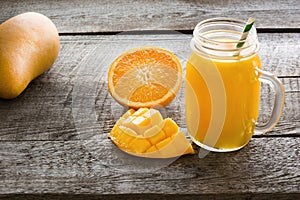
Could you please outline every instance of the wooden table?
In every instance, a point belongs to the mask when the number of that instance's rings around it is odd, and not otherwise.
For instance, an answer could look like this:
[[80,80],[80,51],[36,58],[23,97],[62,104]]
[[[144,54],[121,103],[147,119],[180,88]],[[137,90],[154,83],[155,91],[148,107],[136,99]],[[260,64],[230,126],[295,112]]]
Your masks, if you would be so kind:
[[[0,199],[41,199],[95,199],[99,198],[112,199],[126,198],[145,199],[159,198],[180,199],[200,198],[227,199],[300,199],[300,161],[299,157],[300,133],[300,4],[300,0],[272,1],[253,0],[243,2],[238,0],[224,1],[211,0],[191,1],[170,0],[166,1],[134,1],[84,0],[65,1],[1,0],[0,5],[0,23],[21,12],[33,11],[45,14],[55,23],[61,36],[61,50],[57,60],[51,69],[33,81],[21,96],[11,101],[0,100]],[[184,66],[190,52],[189,44],[194,26],[202,19],[224,16],[246,20],[250,16],[255,18],[261,44],[260,54],[264,69],[276,74],[283,83],[286,91],[285,107],[280,122],[271,132],[262,136],[255,136],[244,149],[231,153],[210,153],[201,160],[196,154],[162,162],[155,160],[142,160],[128,156],[118,150],[107,137],[119,114],[125,110],[112,100],[107,90],[107,70],[114,57],[126,49],[136,46],[153,45],[164,47],[175,53],[180,59]],[[161,112],[172,118],[185,129],[183,94],[183,87],[176,100]],[[260,120],[267,120],[273,101],[273,92],[264,84],[261,95]],[[153,30],[140,32],[135,30]],[[196,152],[200,149],[195,146]]]

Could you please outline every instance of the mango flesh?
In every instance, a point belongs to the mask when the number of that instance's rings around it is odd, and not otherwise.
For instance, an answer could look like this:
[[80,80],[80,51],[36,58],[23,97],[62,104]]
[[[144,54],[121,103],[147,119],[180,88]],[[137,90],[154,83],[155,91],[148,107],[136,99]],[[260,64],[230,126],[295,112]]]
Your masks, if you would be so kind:
[[194,151],[191,145],[186,138],[184,134],[180,131],[178,126],[173,120],[169,118],[163,119],[161,115],[158,110],[145,108],[141,108],[136,111],[132,109],[129,110],[118,120],[110,133],[110,137],[115,145],[125,152],[130,154],[136,156],[151,158],[170,158],[180,156],[186,154],[194,154]]
[[58,32],[55,26],[51,20],[42,14],[31,12],[24,13],[11,18],[0,25],[0,98],[11,99],[16,97],[21,94],[32,80],[50,68],[58,56],[60,45]]

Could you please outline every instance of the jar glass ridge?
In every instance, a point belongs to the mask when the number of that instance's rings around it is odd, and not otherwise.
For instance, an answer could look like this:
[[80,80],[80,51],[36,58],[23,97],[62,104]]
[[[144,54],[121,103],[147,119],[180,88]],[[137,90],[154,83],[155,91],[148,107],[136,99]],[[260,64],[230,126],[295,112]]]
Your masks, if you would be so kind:
[[[245,40],[240,40],[245,24],[244,22],[239,20],[228,18],[213,18],[211,19],[205,20],[197,24],[193,32],[193,38],[191,41],[191,47],[193,51],[200,55],[216,59],[223,60],[238,60],[246,58],[252,55],[257,53],[259,49],[259,44],[256,30],[254,26],[251,29],[248,36]],[[243,42],[245,44],[240,48],[236,48],[236,44]]]

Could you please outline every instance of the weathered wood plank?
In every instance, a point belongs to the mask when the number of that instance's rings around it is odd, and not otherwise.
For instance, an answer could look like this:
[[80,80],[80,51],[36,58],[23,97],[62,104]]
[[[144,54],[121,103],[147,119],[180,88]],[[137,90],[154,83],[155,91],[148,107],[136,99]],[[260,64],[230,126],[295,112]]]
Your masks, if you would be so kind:
[[115,195],[93,194],[35,194],[18,194],[0,195],[0,200],[2,196],[2,198],[6,200],[11,200],[9,199],[18,200],[28,199],[33,200],[63,200],[67,199],[78,200],[87,200],[85,199],[93,200],[97,200],[101,199],[108,200],[130,199],[141,199],[145,200],[150,199],[160,199],[164,200],[168,199],[173,200],[191,200],[189,199],[205,200],[209,199],[220,200],[244,199],[246,200],[250,199],[257,200],[265,200],[274,199],[278,200],[299,199],[299,193],[278,194],[270,193],[258,193],[244,194],[246,193],[238,194],[237,193],[231,194],[223,194],[218,196],[211,194],[187,194],[183,195],[173,194],[148,194],[142,193],[144,194],[133,194],[135,195],[129,194]]
[[[89,56],[86,54],[91,54],[94,49],[98,47],[98,53],[102,55],[105,54],[107,62],[102,63],[105,65],[109,65],[114,55],[116,56],[129,48],[146,45],[156,45],[167,48],[174,52],[180,58],[183,65],[185,64],[191,51],[190,46],[191,34],[184,34],[174,31],[129,31],[118,34],[109,36],[96,36],[92,35],[88,36],[61,36],[62,44],[62,48],[60,56],[64,56],[58,61],[65,62],[73,62],[71,66],[76,66],[83,57],[84,56]],[[296,33],[260,33],[258,35],[260,43],[260,49],[259,53],[262,63],[264,69],[282,77],[287,76],[300,76],[300,58],[298,52],[300,52],[300,35]],[[67,56],[70,56],[77,61],[76,63]],[[111,54],[112,56],[107,57],[107,54]],[[80,48],[77,50],[73,48]],[[79,51],[75,53],[72,51]]]
[[195,0],[182,1],[178,0],[174,0],[160,1],[161,0],[149,1],[145,0],[139,1],[130,0],[125,1],[117,0],[114,1],[108,0],[99,1],[95,0],[84,0],[86,1],[76,0],[71,2],[62,0],[56,1],[33,1],[35,0],[20,1],[2,0],[0,3],[0,23],[11,17],[23,12],[32,11],[43,13],[52,19],[57,26],[60,33],[106,32],[131,30],[135,29],[144,30],[170,29],[171,30],[191,30],[201,20],[216,17],[231,17],[245,20],[250,16],[257,19],[256,26],[260,28],[300,28],[300,23],[298,19],[300,18],[300,2],[297,0],[292,0],[284,1],[280,0],[268,1],[254,0],[241,2],[238,0],[203,0],[199,1]]
[[[119,53],[131,47],[145,45],[154,45],[163,47],[175,52],[185,66],[190,51],[189,46],[190,35],[176,34],[172,35],[163,34],[159,35],[128,35],[106,36],[63,36],[61,50],[58,60],[50,70],[32,82],[19,98],[9,101],[0,100],[0,140],[63,140],[85,138],[100,133],[108,133],[124,109],[112,99],[107,91],[107,82],[106,77],[108,66]],[[261,57],[266,70],[274,72],[282,77],[281,79],[286,89],[286,100],[284,112],[280,122],[269,135],[287,135],[300,133],[300,79],[299,56],[294,53],[299,51],[300,45],[300,34],[259,34],[262,42]],[[180,126],[185,127],[183,97],[184,93],[183,87],[175,101],[162,111],[164,115],[174,118]],[[261,119],[266,120],[272,104],[272,92],[265,86],[262,91],[262,104],[261,108],[264,112]],[[277,48],[278,43],[283,48]],[[292,44],[287,38],[294,41]]]
[[176,194],[184,196],[193,195],[210,195],[220,198],[224,195],[230,197],[238,196],[251,198],[253,196],[258,198],[260,194],[268,194],[285,195],[289,198],[289,193],[299,196],[300,192],[300,173],[299,152],[300,138],[255,138],[242,150],[231,153],[210,153],[205,157],[199,160],[198,155],[190,155],[182,157],[177,160],[156,160],[136,158],[121,152],[105,137],[97,136],[90,140],[70,141],[37,141],[1,142],[0,149],[0,194],[22,193],[33,194],[62,194],[66,193],[73,194],[115,195],[126,194],[136,195],[151,194],[163,194],[167,195]]

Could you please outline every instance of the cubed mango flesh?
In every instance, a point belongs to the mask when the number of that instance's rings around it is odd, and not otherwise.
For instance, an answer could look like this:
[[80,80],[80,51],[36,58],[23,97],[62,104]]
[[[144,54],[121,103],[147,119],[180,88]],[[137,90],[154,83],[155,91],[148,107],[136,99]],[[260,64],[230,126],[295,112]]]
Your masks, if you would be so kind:
[[177,125],[172,119],[168,118],[167,118],[164,120],[163,131],[166,133],[167,137],[170,137],[176,133],[177,133],[179,129]]
[[137,156],[152,158],[166,158],[177,157],[186,154],[194,154],[194,151],[191,145],[186,138],[184,134],[180,131],[178,126],[173,120],[169,118],[163,119],[159,111],[154,109],[142,108],[136,111],[131,109],[124,114],[117,122],[113,128],[110,133],[110,137],[114,144],[127,153]]

